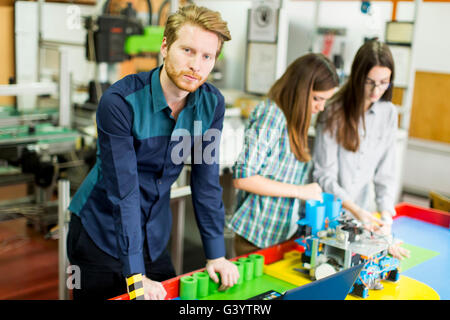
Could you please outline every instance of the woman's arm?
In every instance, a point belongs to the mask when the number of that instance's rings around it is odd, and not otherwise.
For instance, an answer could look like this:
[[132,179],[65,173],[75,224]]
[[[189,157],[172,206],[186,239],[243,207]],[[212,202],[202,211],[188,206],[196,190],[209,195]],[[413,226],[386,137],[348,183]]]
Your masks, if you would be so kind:
[[238,178],[233,180],[233,186],[238,189],[263,196],[280,197],[297,198],[303,200],[322,200],[322,190],[317,183],[313,183],[305,185],[298,185],[285,183],[266,178],[259,175],[255,175],[247,178]]
[[359,220],[364,224],[365,224],[367,229],[374,231],[378,229],[379,227],[384,225],[384,222],[378,218],[372,213],[360,207],[352,201],[350,200],[345,200],[342,204],[343,208],[351,212],[354,217]]
[[347,191],[341,187],[338,181],[338,176],[340,168],[338,158],[338,144],[336,140],[335,135],[324,129],[324,123],[318,123],[316,130],[314,153],[313,157],[314,165],[313,177],[315,181],[318,181],[325,191],[333,194],[342,200],[343,208],[350,212],[355,218],[363,222],[368,229],[374,230],[378,228],[378,226],[383,224],[380,219],[377,219],[373,214],[357,205],[351,198]]

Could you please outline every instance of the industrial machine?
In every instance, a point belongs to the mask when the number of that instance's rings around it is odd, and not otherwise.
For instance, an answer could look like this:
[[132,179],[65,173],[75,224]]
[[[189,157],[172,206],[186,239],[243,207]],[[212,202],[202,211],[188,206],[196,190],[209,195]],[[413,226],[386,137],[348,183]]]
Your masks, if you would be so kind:
[[364,266],[350,293],[363,298],[368,297],[370,289],[383,290],[381,280],[397,281],[399,277],[399,260],[389,256],[388,251],[391,241],[389,237],[369,232],[356,220],[342,213],[341,200],[335,198],[333,194],[323,193],[323,201],[306,201],[306,216],[298,222],[302,230],[302,237],[295,241],[304,248],[306,252],[301,256],[304,269],[300,272],[308,271],[310,277],[317,280],[337,272],[362,263]]
[[[28,223],[45,234],[57,221],[56,181],[70,169],[85,164],[75,154],[82,144],[82,135],[72,127],[71,80],[69,68],[69,53],[67,48],[57,48],[58,58],[58,72],[54,78],[42,79],[38,77],[39,70],[34,63],[39,61],[38,50],[40,43],[39,33],[35,29],[40,26],[38,22],[40,16],[38,8],[41,4],[18,1],[15,5],[15,25],[16,67],[15,78],[11,79],[9,84],[0,84],[0,96],[17,96],[15,105],[0,106],[0,186],[6,191],[19,187],[21,191],[5,195],[0,202],[0,221],[25,216]],[[27,70],[31,73],[27,78]]]
[[[115,13],[111,12],[110,0],[107,0],[104,4],[101,14],[96,16],[87,16],[84,20],[84,25],[86,32],[86,59],[95,63],[95,78],[90,81],[88,85],[88,99],[83,103],[76,103],[74,106],[74,123],[78,129],[93,125],[93,120],[99,100],[103,93],[116,79],[111,79],[111,70],[115,72],[115,65],[129,59],[133,56],[145,54],[157,57],[163,37],[164,27],[152,24],[153,16],[151,2],[147,0],[148,8],[148,21],[145,23],[138,18],[137,12],[133,7],[131,2],[127,2],[125,8]],[[159,19],[163,8],[171,3],[165,0],[161,5],[158,14]]]
[[56,102],[59,106],[36,107],[30,110],[21,110],[14,106],[6,106],[0,107],[0,186],[27,184],[30,190],[24,195],[17,196],[13,199],[0,201],[0,220],[24,216],[28,218],[28,222],[32,224],[41,231],[46,232],[50,226],[56,224],[57,216],[57,203],[52,199],[55,191],[56,181],[64,170],[74,165],[79,165],[80,161],[73,162],[69,159],[80,143],[81,134],[70,127],[70,100],[68,96],[70,91],[67,69],[67,57],[65,52],[61,52],[60,59],[60,76],[59,83],[51,83],[37,82],[21,84],[0,85],[0,95],[10,96],[19,95],[31,95],[35,94],[39,96],[55,94],[59,97]]

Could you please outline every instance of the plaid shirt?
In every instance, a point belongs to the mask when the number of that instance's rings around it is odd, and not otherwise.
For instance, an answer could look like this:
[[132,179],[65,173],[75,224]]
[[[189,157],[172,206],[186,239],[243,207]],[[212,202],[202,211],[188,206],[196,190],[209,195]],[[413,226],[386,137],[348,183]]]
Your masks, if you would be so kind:
[[[256,175],[284,183],[300,185],[305,184],[311,164],[298,161],[291,151],[286,121],[283,111],[272,102],[267,100],[258,104],[250,116],[246,129],[243,149],[233,167],[233,178],[245,178]],[[296,222],[299,216],[300,200],[295,198],[290,198],[263,196],[238,190],[236,211],[227,226],[238,234],[257,246],[263,248],[282,242],[292,237],[296,229]]]

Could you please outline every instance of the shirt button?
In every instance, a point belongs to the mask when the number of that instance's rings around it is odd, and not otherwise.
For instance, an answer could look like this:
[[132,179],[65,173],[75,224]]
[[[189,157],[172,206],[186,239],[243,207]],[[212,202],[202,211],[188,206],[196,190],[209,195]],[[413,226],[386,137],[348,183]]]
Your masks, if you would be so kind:
[[162,182],[163,181],[159,180],[157,181],[160,186],[162,183]]

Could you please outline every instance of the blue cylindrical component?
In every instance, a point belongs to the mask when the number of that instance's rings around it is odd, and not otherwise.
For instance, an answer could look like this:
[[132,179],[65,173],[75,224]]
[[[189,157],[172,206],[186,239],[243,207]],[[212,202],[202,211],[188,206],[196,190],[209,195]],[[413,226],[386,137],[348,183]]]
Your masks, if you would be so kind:
[[329,223],[329,227],[334,228],[338,225],[338,224],[337,220],[340,215],[342,207],[342,200],[336,198],[333,194],[329,193],[323,193],[323,202],[325,206],[325,217],[328,218]]

